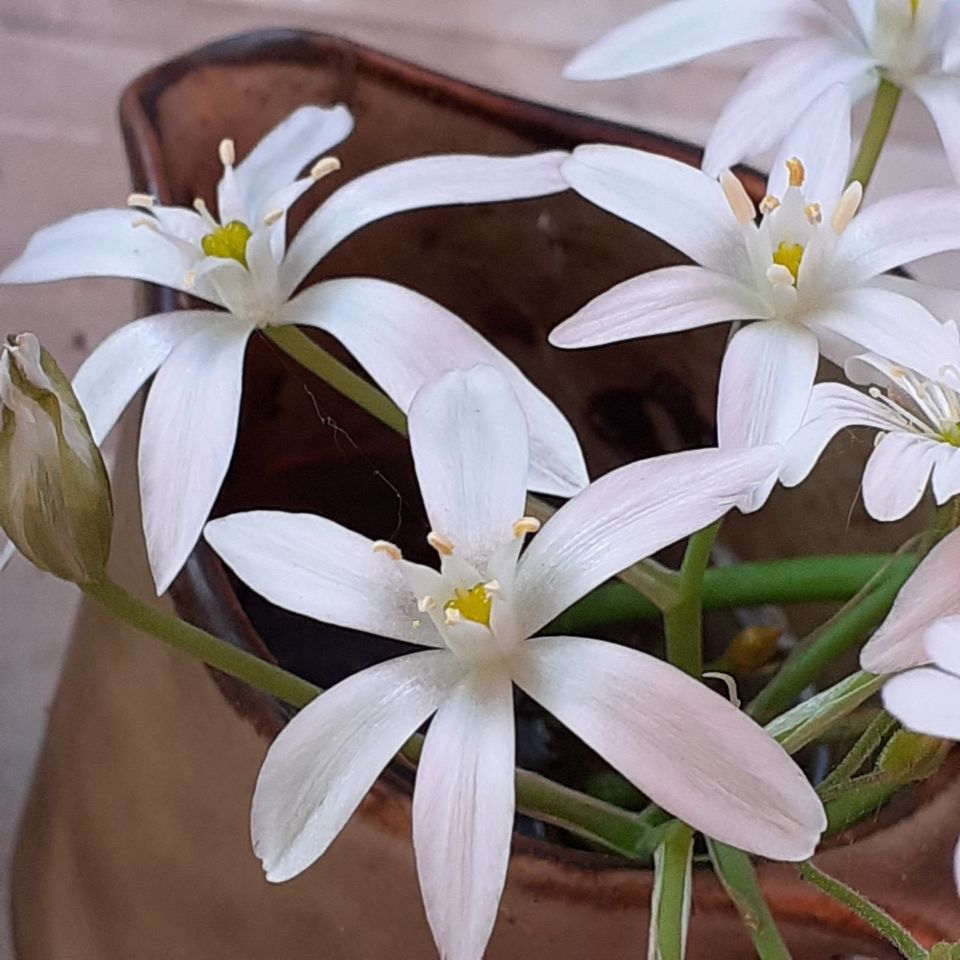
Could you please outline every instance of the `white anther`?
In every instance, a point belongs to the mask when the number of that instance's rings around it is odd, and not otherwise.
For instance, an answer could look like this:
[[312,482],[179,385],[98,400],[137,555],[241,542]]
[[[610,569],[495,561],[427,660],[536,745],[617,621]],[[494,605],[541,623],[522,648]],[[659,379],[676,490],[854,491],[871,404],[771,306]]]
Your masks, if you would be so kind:
[[219,225],[210,212],[205,202],[202,198],[196,197],[193,202],[193,207],[214,230],[218,229]]
[[445,607],[444,614],[445,623],[450,626],[460,623],[462,619],[461,612],[455,606]]
[[411,626],[415,629],[419,629],[421,626],[421,620],[417,619],[415,619],[411,621]]
[[496,579],[492,579],[483,585],[484,590],[488,593],[495,593],[501,590],[501,583]]
[[454,550],[454,546],[452,542],[444,536],[431,530],[426,537],[428,544],[442,556],[451,556]]
[[235,146],[234,141],[229,138],[225,138],[220,142],[218,151],[221,162],[224,166],[231,166],[236,162]]
[[436,608],[436,600],[431,596],[427,595],[417,599],[417,608],[422,614]]
[[775,196],[767,194],[761,201],[759,207],[761,213],[766,215],[777,209],[781,205],[781,201]]
[[786,160],[786,165],[789,175],[789,186],[798,188],[802,187],[805,179],[805,169],[803,164],[798,157],[792,157]]
[[853,181],[845,190],[831,218],[831,226],[836,234],[842,234],[857,213],[863,197],[863,188],[859,181]]
[[804,213],[807,220],[811,225],[818,225],[822,223],[822,209],[820,204],[816,202],[812,202],[804,208]]
[[725,197],[735,217],[740,224],[744,225],[754,220],[756,213],[756,209],[752,200],[740,180],[729,170],[725,170],[720,176],[719,181]]
[[766,276],[769,282],[775,286],[794,286],[794,277],[790,270],[785,266],[781,264],[773,264],[766,270]]
[[739,709],[741,705],[741,701],[738,695],[738,689],[735,679],[727,673],[709,671],[702,674],[704,678],[716,679],[724,683],[727,688],[728,697],[733,706]]
[[192,270],[187,270],[184,275],[184,287],[187,289],[192,289],[196,281],[196,271]]
[[515,538],[521,538],[528,534],[536,533],[541,527],[541,523],[537,518],[529,516],[524,516],[513,523],[512,528],[513,534]]
[[264,227],[270,227],[278,221],[284,216],[284,210],[273,210],[265,215],[262,222]]
[[127,205],[131,207],[140,208],[145,208],[149,209],[153,207],[156,199],[151,195],[145,193],[135,192],[130,194],[127,199]]
[[158,234],[160,231],[159,227],[154,219],[147,217],[139,217],[132,221],[131,225],[136,228],[140,228],[141,227],[149,229]]
[[402,558],[401,550],[394,544],[388,541],[382,540],[373,541],[372,548],[373,553],[380,553],[384,554],[393,560],[398,561]]
[[315,182],[328,175],[337,171],[341,168],[341,162],[337,157],[331,156],[320,158],[310,170],[310,176]]

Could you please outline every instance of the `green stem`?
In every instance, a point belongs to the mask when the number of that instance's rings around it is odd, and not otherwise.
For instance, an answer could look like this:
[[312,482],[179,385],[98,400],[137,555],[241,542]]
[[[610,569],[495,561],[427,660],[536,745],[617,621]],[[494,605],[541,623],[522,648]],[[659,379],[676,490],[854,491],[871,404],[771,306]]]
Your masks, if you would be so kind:
[[728,895],[740,914],[751,938],[759,960],[792,960],[789,951],[780,934],[757,879],[756,872],[748,855],[737,849],[707,838],[707,847],[714,870]]
[[833,835],[842,831],[871,815],[876,813],[900,790],[909,783],[881,772],[873,772],[855,778],[842,785],[823,798],[828,822],[825,835]]
[[872,177],[883,146],[888,135],[901,93],[901,89],[887,79],[882,79],[878,87],[857,156],[850,173],[849,182],[859,181],[865,191]]
[[722,520],[718,520],[708,527],[692,535],[689,539],[677,580],[677,602],[663,613],[666,646],[666,657],[668,662],[694,677],[699,678],[702,672],[702,595],[704,576]]
[[651,921],[650,938],[652,949],[648,950],[648,957],[658,960],[683,960],[689,916],[693,842],[693,830],[685,824],[676,821],[667,829],[663,840],[655,853],[655,877],[651,908]]
[[[894,570],[911,571],[915,563],[910,557],[885,554],[854,554],[846,555],[812,556],[745,563],[711,568],[705,571],[702,594],[703,610],[713,610],[804,602],[848,601],[888,564]],[[546,630],[551,633],[579,635],[591,629],[632,624],[638,620],[651,619],[659,614],[659,608],[633,587],[621,582],[611,582],[599,587],[559,616]]]
[[824,873],[808,861],[797,866],[802,878],[836,901],[845,906],[864,921],[893,946],[908,960],[927,960],[927,951],[911,936],[909,932],[888,914],[864,898],[850,887]]
[[407,435],[406,416],[383,392],[352,371],[295,326],[286,325],[263,328],[262,332],[268,339],[304,367],[364,410],[401,435]]
[[823,791],[831,789],[850,780],[873,755],[898,723],[887,711],[881,710],[833,771],[821,783],[819,789]]

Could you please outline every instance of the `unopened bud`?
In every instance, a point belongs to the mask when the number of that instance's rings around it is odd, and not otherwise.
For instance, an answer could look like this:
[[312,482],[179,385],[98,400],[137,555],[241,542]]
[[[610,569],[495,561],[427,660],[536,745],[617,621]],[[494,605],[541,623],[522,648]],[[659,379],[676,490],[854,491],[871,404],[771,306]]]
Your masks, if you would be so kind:
[[906,730],[899,730],[891,737],[878,759],[877,768],[882,772],[903,782],[927,779],[939,768],[949,749],[951,743],[942,739]]
[[777,652],[779,639],[783,631],[777,627],[756,625],[747,627],[734,636],[730,643],[723,659],[733,672],[753,672],[758,670],[771,660]]
[[32,333],[9,338],[0,351],[0,525],[19,551],[36,566],[71,582],[86,583],[103,580],[112,531],[112,505],[107,474],[85,416],[66,378]]

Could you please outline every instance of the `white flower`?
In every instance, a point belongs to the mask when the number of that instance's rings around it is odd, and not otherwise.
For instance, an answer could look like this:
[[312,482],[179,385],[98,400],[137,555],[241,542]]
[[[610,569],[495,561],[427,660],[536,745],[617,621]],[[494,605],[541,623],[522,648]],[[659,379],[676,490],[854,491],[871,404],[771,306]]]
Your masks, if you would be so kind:
[[932,488],[936,502],[942,504],[960,492],[960,393],[945,383],[927,379],[875,355],[864,355],[847,362],[848,372],[869,371],[865,379],[882,384],[886,391],[874,386],[867,395],[844,384],[824,383],[815,385],[801,427],[788,443],[780,478],[786,486],[793,486],[805,479],[829,441],[843,428],[860,425],[881,430],[863,474],[863,498],[866,511],[878,521],[899,521],[916,507],[932,475]]
[[[784,39],[793,41],[753,68],[721,114],[705,149],[704,169],[714,175],[747,156],[760,153],[780,143],[808,105],[834,83],[844,83],[854,101],[872,92],[884,77],[922,99],[939,130],[953,174],[960,180],[960,0],[847,0],[856,25],[852,29],[811,0],[671,0],[629,22],[579,54],[567,68],[566,75],[574,79],[606,79],[654,71],[744,43],[765,39]],[[837,109],[849,112],[849,105],[836,103]]]
[[220,144],[223,174],[217,189],[219,224],[200,200],[193,210],[161,205],[143,194],[130,198],[137,210],[99,210],[78,215],[36,233],[22,256],[0,274],[0,282],[26,283],[93,275],[132,277],[185,291],[230,311],[190,310],[154,315],[126,325],[105,340],[81,367],[73,384],[99,443],[143,383],[156,372],[142,419],[139,465],[143,519],[149,556],[158,592],[165,591],[195,545],[227,469],[235,442],[245,347],[254,330],[269,325],[299,324],[323,329],[341,341],[400,408],[406,410],[423,380],[447,369],[481,361],[495,365],[510,378],[530,419],[536,453],[531,465],[530,488],[567,497],[587,484],[586,470],[576,437],[562,414],[511,362],[459,318],[427,298],[398,285],[371,278],[329,279],[292,296],[316,262],[357,229],[394,212],[446,204],[486,202],[547,194],[567,189],[558,169],[565,154],[556,152],[512,158],[455,155],[427,157],[391,164],[360,177],[333,193],[305,223],[286,250],[286,209],[318,179],[340,166],[332,157],[318,161],[307,178],[293,179],[307,163],[349,135],[353,121],[348,109],[301,107],[272,131],[235,167],[232,142]]
[[[582,347],[734,320],[760,320],[736,332],[725,353],[720,380],[717,420],[721,446],[785,442],[799,426],[810,396],[820,350],[832,359],[843,360],[860,348],[897,359],[927,376],[935,376],[944,363],[958,361],[956,339],[918,302],[874,280],[885,270],[924,255],[960,246],[960,190],[925,190],[884,199],[857,214],[862,192],[857,182],[843,189],[850,153],[849,121],[835,105],[847,95],[835,85],[804,114],[782,151],[768,183],[769,194],[761,203],[762,222],[755,223],[755,206],[740,183],[728,170],[718,182],[704,173],[672,159],[618,146],[594,145],[577,148],[562,169],[571,186],[591,201],[671,243],[698,264],[661,268],[622,282],[594,299],[553,331],[549,340],[560,347]],[[757,491],[755,506],[763,502],[774,480]]]
[[205,536],[238,576],[273,603],[317,619],[432,648],[382,663],[336,685],[299,713],[272,744],[258,780],[252,811],[253,842],[270,880],[283,881],[301,872],[326,850],[381,771],[408,736],[435,712],[419,766],[413,804],[413,837],[427,915],[443,958],[479,960],[492,929],[507,867],[514,808],[514,739],[511,683],[516,683],[660,805],[703,831],[745,849],[780,859],[801,859],[811,852],[825,823],[821,805],[797,766],[764,731],[724,699],[668,664],[619,645],[574,636],[532,637],[571,603],[624,567],[705,525],[731,508],[769,469],[776,454],[767,449],[689,451],[635,463],[608,474],[560,508],[520,556],[523,538],[540,524],[522,516],[529,443],[523,411],[506,381],[490,367],[480,366],[449,374],[421,389],[410,410],[411,447],[441,570],[405,561],[396,546],[367,539],[321,517],[267,512],[234,515],[208,523]]

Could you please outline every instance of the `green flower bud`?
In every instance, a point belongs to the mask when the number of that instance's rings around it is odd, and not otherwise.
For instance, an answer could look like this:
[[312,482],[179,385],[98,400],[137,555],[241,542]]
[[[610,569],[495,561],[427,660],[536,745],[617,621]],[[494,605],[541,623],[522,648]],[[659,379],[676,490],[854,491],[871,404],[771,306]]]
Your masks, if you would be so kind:
[[0,353],[0,526],[21,553],[39,568],[79,584],[102,580],[109,551],[112,527],[112,504],[107,473],[84,414],[66,378],[33,334],[27,333],[8,338]]
[[877,767],[880,771],[903,782],[926,779],[938,769],[950,747],[949,741],[906,730],[899,730],[890,739],[884,748],[878,760]]

